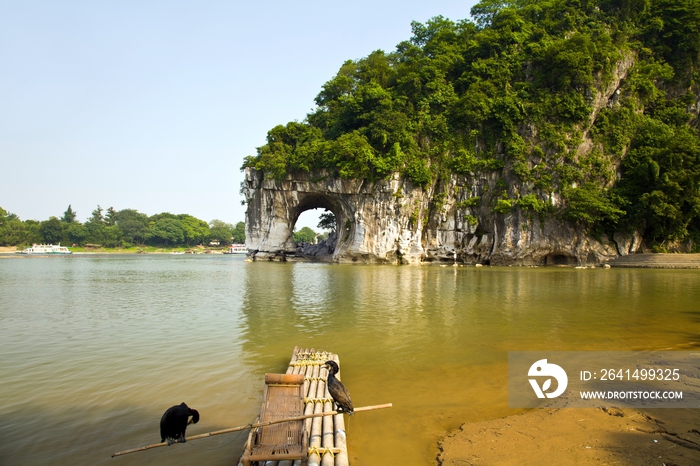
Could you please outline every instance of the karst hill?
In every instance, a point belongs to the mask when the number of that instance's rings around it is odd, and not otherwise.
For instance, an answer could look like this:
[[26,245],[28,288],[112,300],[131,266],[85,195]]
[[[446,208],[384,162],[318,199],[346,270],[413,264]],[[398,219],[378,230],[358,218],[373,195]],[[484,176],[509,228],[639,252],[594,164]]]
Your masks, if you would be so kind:
[[312,255],[323,260],[402,263],[433,261],[531,265],[554,264],[596,264],[640,250],[696,252],[700,233],[700,159],[698,62],[700,57],[700,0],[488,0],[471,9],[472,19],[455,22],[438,16],[424,24],[413,22],[413,37],[397,45],[393,52],[375,51],[363,59],[346,61],[316,97],[316,108],[302,121],[279,125],[268,132],[267,143],[244,161],[245,177],[242,189],[248,203],[246,239],[253,257],[279,259],[310,256],[291,241],[294,224],[304,210],[321,207],[334,213],[337,231]]

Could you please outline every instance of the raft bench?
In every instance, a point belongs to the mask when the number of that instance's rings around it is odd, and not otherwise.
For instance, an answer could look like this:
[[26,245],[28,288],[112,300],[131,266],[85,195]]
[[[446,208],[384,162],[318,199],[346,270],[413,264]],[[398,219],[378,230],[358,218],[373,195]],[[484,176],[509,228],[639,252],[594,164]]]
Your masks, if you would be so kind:
[[[266,461],[293,460],[300,460],[303,466],[308,465],[308,436],[306,432],[304,420],[297,420],[256,428],[250,432],[241,462],[245,466],[253,464],[262,464]],[[304,376],[297,374],[266,374],[262,405],[260,415],[256,423],[301,416],[304,410]]]

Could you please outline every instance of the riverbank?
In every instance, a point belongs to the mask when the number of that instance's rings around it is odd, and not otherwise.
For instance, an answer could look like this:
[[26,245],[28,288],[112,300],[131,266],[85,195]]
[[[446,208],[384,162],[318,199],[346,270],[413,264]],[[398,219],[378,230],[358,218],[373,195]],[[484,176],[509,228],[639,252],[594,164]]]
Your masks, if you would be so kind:
[[605,464],[687,466],[700,464],[700,423],[696,409],[660,409],[643,411],[630,409],[568,409],[539,409],[501,419],[465,424],[458,431],[443,438],[439,443],[438,464],[442,466],[487,465],[535,465],[560,464],[595,465]]
[[632,254],[621,256],[608,262],[611,267],[638,268],[655,268],[678,269],[700,269],[700,254],[690,253],[646,253],[644,254]]
[[[168,248],[161,248],[149,246],[143,247],[119,248],[98,248],[68,247],[73,253],[82,254],[165,254],[180,253],[203,254],[223,254],[226,248],[207,248],[200,246],[189,248],[182,247]],[[0,254],[12,254],[22,249],[14,246],[5,246],[0,248]]]
[[[673,254],[648,253],[644,254],[632,254],[619,257],[608,262],[611,267],[632,268],[677,269],[700,269],[700,254]],[[168,248],[161,248],[149,246],[142,247],[120,248],[94,248],[70,247],[69,249],[75,253],[84,254],[164,254],[178,253],[209,254],[222,254],[226,248],[211,248],[200,246],[189,248],[182,247]],[[0,246],[0,254],[12,254],[22,249],[14,246]]]

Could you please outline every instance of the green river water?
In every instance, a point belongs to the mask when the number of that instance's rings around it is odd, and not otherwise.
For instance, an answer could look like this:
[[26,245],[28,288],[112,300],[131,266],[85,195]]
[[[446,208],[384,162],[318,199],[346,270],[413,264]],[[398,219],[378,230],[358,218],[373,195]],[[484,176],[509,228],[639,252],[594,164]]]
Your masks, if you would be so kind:
[[158,422],[166,408],[183,401],[200,412],[201,421],[187,430],[190,436],[251,422],[259,411],[264,373],[285,371],[294,346],[311,347],[339,354],[343,379],[357,407],[392,402],[394,408],[358,414],[348,420],[348,443],[351,465],[435,465],[438,440],[463,423],[502,417],[520,412],[507,407],[507,351],[512,350],[642,350],[681,349],[700,346],[700,270],[677,270],[403,266],[372,266],[295,263],[249,263],[239,256],[121,255],[74,255],[70,257],[7,257],[0,259],[0,465],[234,465],[246,435],[230,434],[111,459],[111,453],[160,441]]

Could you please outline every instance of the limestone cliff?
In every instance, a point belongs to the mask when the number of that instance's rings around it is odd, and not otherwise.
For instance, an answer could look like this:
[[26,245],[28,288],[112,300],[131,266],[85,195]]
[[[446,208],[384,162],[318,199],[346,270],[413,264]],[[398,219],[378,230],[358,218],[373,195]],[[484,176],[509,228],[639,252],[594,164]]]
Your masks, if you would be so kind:
[[[407,263],[434,261],[504,264],[595,264],[642,248],[642,240],[655,251],[687,251],[700,249],[700,169],[700,104],[700,89],[695,78],[700,61],[700,3],[657,2],[654,7],[620,7],[617,2],[542,1],[504,1],[475,4],[471,20],[453,22],[440,16],[423,24],[412,22],[413,35],[390,52],[377,50],[362,59],[345,61],[335,76],[323,85],[307,118],[269,129],[265,143],[242,161],[248,171],[244,189],[249,204],[248,234],[252,257],[301,257],[340,261]],[[296,251],[291,231],[300,212],[311,207],[325,207],[337,214],[336,242]]]
[[[252,259],[282,260],[317,259],[338,262],[385,263],[456,262],[467,264],[518,265],[590,265],[601,264],[614,257],[636,251],[641,246],[639,237],[616,233],[612,241],[605,237],[598,240],[565,222],[554,218],[532,218],[518,208],[505,215],[491,212],[486,207],[470,206],[469,200],[482,196],[497,181],[496,177],[486,178],[451,177],[441,188],[440,202],[436,202],[435,187],[416,188],[408,181],[397,176],[374,182],[340,179],[325,171],[289,175],[282,181],[263,179],[263,173],[247,167],[242,189],[248,205],[246,216],[246,244]],[[292,240],[293,225],[304,210],[321,207],[332,211],[336,218],[337,242],[324,250],[330,254],[309,256],[298,250]]]
[[[555,209],[561,208],[562,200],[556,192],[548,194],[513,175],[512,167],[507,164],[502,169],[489,172],[444,176],[425,187],[414,186],[408,179],[397,175],[378,181],[342,179],[330,170],[291,173],[280,182],[251,167],[246,168],[242,191],[248,205],[246,216],[246,243],[252,258],[277,260],[312,259],[340,262],[387,263],[414,263],[440,261],[470,264],[515,265],[597,265],[615,257],[639,250],[643,246],[639,233],[628,235],[616,232],[612,238],[589,236],[584,228],[575,226],[556,215],[538,215],[517,206],[499,212],[494,209],[499,193],[507,193],[509,198],[518,198],[526,193],[535,193],[538,198],[546,198]],[[292,239],[294,225],[302,212],[314,208],[326,208],[334,213],[337,223],[333,242],[311,251],[298,250]],[[594,150],[599,150],[588,135],[601,108],[618,105],[621,84],[634,64],[633,55],[628,55],[616,65],[611,80],[591,98],[591,119],[581,128],[582,140],[572,152],[583,158]],[[525,125],[518,131],[524,139],[537,143],[538,135],[535,127]],[[531,167],[538,162],[529,160]]]

